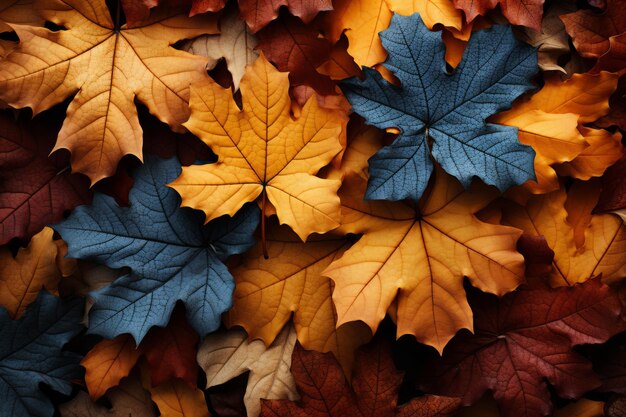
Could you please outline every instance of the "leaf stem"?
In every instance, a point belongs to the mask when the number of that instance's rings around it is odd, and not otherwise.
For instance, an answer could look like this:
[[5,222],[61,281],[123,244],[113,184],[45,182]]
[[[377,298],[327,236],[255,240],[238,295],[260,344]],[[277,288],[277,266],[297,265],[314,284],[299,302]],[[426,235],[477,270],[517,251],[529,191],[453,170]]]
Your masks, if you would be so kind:
[[266,218],[266,212],[267,196],[265,187],[264,186],[262,193],[261,216],[261,238],[262,250],[264,259],[269,259],[266,240],[266,224],[265,226]]
[[121,4],[121,0],[117,0],[116,12],[116,16],[114,26],[114,30],[117,34],[119,32],[120,28],[120,22]]

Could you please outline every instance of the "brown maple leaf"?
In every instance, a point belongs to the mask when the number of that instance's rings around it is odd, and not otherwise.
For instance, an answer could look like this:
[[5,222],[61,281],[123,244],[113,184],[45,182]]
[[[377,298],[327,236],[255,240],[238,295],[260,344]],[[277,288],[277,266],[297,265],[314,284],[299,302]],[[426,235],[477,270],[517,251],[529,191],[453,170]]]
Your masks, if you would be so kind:
[[460,399],[434,396],[424,396],[416,398],[405,404],[397,406],[398,389],[402,379],[402,373],[395,368],[388,344],[380,340],[360,349],[356,354],[355,362],[356,366],[352,376],[352,388],[348,382],[335,358],[331,355],[312,351],[306,351],[298,344],[293,352],[291,368],[301,400],[297,402],[285,400],[262,400],[261,417],[267,417],[342,417],[346,416],[363,417],[367,416],[386,417],[452,417],[460,404]]
[[162,121],[179,130],[189,114],[188,104],[189,84],[207,80],[205,58],[174,49],[170,46],[179,40],[217,31],[215,18],[207,15],[191,18],[172,10],[161,10],[137,27],[129,28],[113,21],[103,0],[88,2],[77,0],[36,0],[35,7],[43,17],[67,30],[52,31],[44,28],[21,25],[11,25],[22,42],[0,64],[0,98],[16,108],[29,107],[36,114],[76,93],[70,104],[54,150],[65,148],[72,152],[72,168],[89,176],[93,183],[114,173],[119,159],[126,154],[132,154],[141,159],[142,130],[139,123],[134,102],[135,98],[144,104]]
[[486,390],[492,390],[504,417],[541,417],[549,414],[552,408],[547,383],[553,386],[560,397],[576,398],[600,385],[600,379],[592,372],[591,363],[581,355],[572,350],[573,345],[604,342],[621,329],[620,303],[616,295],[598,280],[591,280],[583,284],[555,289],[520,289],[499,299],[475,290],[470,292],[469,297],[475,317],[474,335],[465,332],[457,336],[446,348],[441,359],[430,363],[422,376],[422,385],[440,395],[461,396],[465,405],[479,400]]

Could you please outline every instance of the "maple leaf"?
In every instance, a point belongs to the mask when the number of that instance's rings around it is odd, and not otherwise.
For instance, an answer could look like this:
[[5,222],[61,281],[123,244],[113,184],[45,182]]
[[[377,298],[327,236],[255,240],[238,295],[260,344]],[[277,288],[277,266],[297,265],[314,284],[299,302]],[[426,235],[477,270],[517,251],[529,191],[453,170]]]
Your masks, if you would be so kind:
[[156,417],[150,395],[142,386],[138,377],[134,376],[125,378],[119,386],[114,388],[105,395],[112,405],[110,409],[92,401],[86,393],[80,391],[74,399],[59,406],[61,417]]
[[332,281],[320,274],[331,262],[339,258],[351,243],[349,239],[333,234],[311,236],[305,244],[289,229],[276,227],[273,221],[267,233],[267,252],[269,259],[264,258],[261,242],[246,254],[240,265],[231,270],[236,282],[232,309],[228,312],[227,321],[229,326],[240,325],[246,330],[251,340],[261,338],[267,346],[271,344],[292,316],[298,339],[305,348],[320,351],[332,351],[346,369],[350,369],[355,348],[371,338],[369,330],[354,323],[336,329],[336,312],[331,300]]
[[34,0],[3,0],[0,6],[0,33],[13,30],[9,24],[16,24],[36,26],[43,26],[45,20],[40,17],[33,6]]
[[537,31],[541,31],[541,26],[544,0],[453,0],[456,7],[464,11],[466,16],[467,22],[471,22],[479,15],[484,15],[499,4],[501,6],[502,12],[509,22],[516,25],[520,25],[528,27]]
[[151,386],[159,386],[175,378],[180,379],[195,389],[197,385],[198,369],[196,358],[197,351],[196,346],[199,339],[198,335],[185,319],[183,309],[175,309],[169,322],[165,328],[159,327],[152,328],[139,347],[146,358],[150,370]]
[[5,247],[0,247],[0,306],[4,307],[12,318],[19,318],[30,304],[35,301],[40,290],[44,287],[53,292],[57,291],[58,284],[62,276],[57,263],[58,248],[52,239],[53,230],[46,227],[32,239],[27,249],[20,249],[15,259],[9,249]]
[[624,0],[606,0],[606,10],[602,13],[596,13],[591,10],[580,10],[576,12],[562,15],[561,18],[565,25],[567,32],[571,36],[575,49],[583,56],[589,58],[597,58],[606,53],[610,48],[611,38],[626,32],[626,9]]
[[521,234],[519,230],[504,226],[489,225],[478,220],[473,213],[485,206],[495,195],[484,186],[465,193],[458,181],[438,170],[431,191],[424,196],[417,207],[404,203],[376,201],[364,202],[361,197],[365,184],[363,178],[345,177],[341,192],[343,221],[340,232],[364,234],[359,241],[328,267],[323,273],[334,281],[333,299],[338,313],[337,325],[356,320],[362,320],[375,332],[392,302],[397,298],[397,335],[412,334],[422,343],[429,344],[441,351],[450,338],[461,328],[472,328],[472,313],[466,300],[463,288],[463,277],[467,276],[474,286],[500,295],[516,288],[523,278],[523,258],[515,249],[516,242]]
[[289,370],[292,354],[296,341],[296,334],[292,326],[286,326],[270,346],[266,347],[261,340],[249,341],[246,333],[241,330],[232,330],[207,336],[201,345],[198,354],[197,361],[204,370],[206,374],[208,388],[222,384],[250,370],[244,398],[248,417],[258,417],[261,407],[260,398],[279,399],[287,398],[294,400],[298,398],[293,378]]
[[201,213],[179,208],[180,200],[176,193],[164,185],[180,174],[180,164],[174,159],[164,161],[150,156],[134,175],[135,185],[130,194],[130,207],[119,207],[111,197],[96,193],[92,206],[80,206],[68,219],[54,227],[69,245],[68,257],[86,258],[103,263],[112,268],[130,267],[132,272],[119,278],[109,286],[91,293],[96,303],[90,312],[89,331],[110,338],[129,332],[139,343],[152,326],[165,326],[177,301],[182,300],[187,307],[187,316],[191,325],[199,334],[204,335],[219,328],[220,314],[230,307],[233,285],[232,277],[222,262],[230,255],[243,252],[253,244],[252,234],[257,225],[258,209],[249,205],[235,218],[222,218],[202,228]]
[[[561,81],[559,77],[547,76],[543,88],[528,99],[516,101],[510,110],[498,114],[491,118],[492,122],[517,127],[520,142],[533,147],[536,153],[534,164],[537,179],[526,183],[525,188],[533,193],[545,193],[560,188],[556,171],[560,169],[556,164],[571,163],[578,165],[583,164],[578,171],[570,170],[571,175],[583,179],[600,175],[622,155],[619,151],[621,135],[611,135],[608,131],[586,128],[581,124],[591,122],[606,114],[609,109],[609,97],[615,90],[617,78],[614,74],[603,73],[599,75],[575,74],[567,81]],[[592,159],[592,165],[581,162],[586,158]],[[608,150],[601,149],[608,145]],[[601,157],[604,152],[607,157]]]
[[151,9],[160,6],[161,9],[166,8],[182,8],[189,9],[189,16],[209,12],[217,12],[224,8],[226,0],[121,0],[121,4],[129,27],[135,27],[150,17]]
[[326,95],[335,94],[335,84],[329,76],[320,74],[316,69],[329,59],[332,46],[330,42],[324,38],[319,36],[319,32],[312,27],[304,25],[298,18],[291,16],[286,16],[269,25],[258,33],[259,42],[257,48],[281,71],[289,72],[290,84],[295,85],[311,85],[319,94]]
[[30,305],[19,320],[12,320],[5,309],[0,308],[0,332],[2,336],[0,343],[0,394],[3,400],[3,405],[0,414],[4,417],[51,417],[54,413],[54,407],[48,398],[39,388],[40,382],[67,396],[72,392],[71,379],[80,378],[79,355],[62,350],[63,346],[83,329],[80,323],[83,304],[82,300],[76,298],[64,301],[42,290],[35,301]]
[[520,289],[499,299],[474,290],[468,295],[475,318],[474,335],[464,333],[457,336],[446,348],[441,359],[429,365],[421,383],[441,395],[463,396],[463,404],[470,404],[478,400],[488,389],[492,390],[503,416],[545,416],[551,412],[550,396],[546,382],[550,383],[561,397],[576,398],[599,385],[599,379],[593,374],[590,362],[571,349],[573,345],[604,342],[619,330],[620,305],[616,295],[597,280],[591,280],[583,284],[555,289]]
[[474,34],[469,43],[463,60],[451,76],[442,70],[444,49],[438,34],[428,31],[417,14],[409,17],[394,16],[390,28],[381,34],[383,45],[391,53],[384,66],[395,74],[403,85],[399,89],[385,81],[378,72],[364,67],[365,80],[352,79],[342,82],[342,89],[356,112],[363,116],[367,123],[383,129],[394,128],[401,132],[393,144],[382,149],[369,162],[370,178],[366,198],[399,200],[409,198],[417,201],[424,191],[433,168],[430,152],[446,171],[459,179],[467,188],[475,175],[503,190],[534,177],[532,148],[518,143],[516,129],[485,123],[485,118],[509,105],[512,100],[531,86],[528,80],[536,69],[536,54],[534,48],[518,43],[509,27],[497,26]]
[[520,32],[522,40],[538,49],[538,65],[544,71],[558,71],[566,75],[567,71],[559,64],[559,59],[570,52],[569,38],[564,25],[560,18],[562,14],[575,11],[576,5],[565,0],[561,0],[552,4],[544,15],[541,24],[541,30],[537,31],[529,28],[525,28]]
[[218,35],[205,35],[192,40],[186,41],[180,46],[181,49],[194,54],[208,57],[207,70],[214,69],[221,58],[224,58],[232,77],[235,91],[239,89],[239,83],[245,72],[246,66],[252,64],[259,54],[255,50],[257,42],[256,38],[248,31],[246,25],[238,16],[236,10],[229,10],[220,20],[220,25],[221,33]]
[[601,275],[604,282],[611,282],[624,277],[626,273],[626,229],[618,217],[608,214],[590,216],[592,207],[583,202],[589,197],[589,193],[579,193],[569,205],[586,207],[578,216],[586,214],[590,217],[582,231],[582,238],[578,237],[579,246],[577,248],[575,230],[572,220],[568,220],[565,208],[566,198],[570,198],[562,188],[548,194],[531,197],[524,206],[508,201],[502,202],[502,222],[521,229],[533,236],[543,235],[548,245],[555,253],[552,270],[548,279],[551,286],[571,285],[582,282]]
[[[345,120],[340,113],[319,107],[315,99],[310,99],[305,105],[299,118],[294,121],[290,115],[291,105],[288,92],[287,74],[277,72],[262,55],[247,70],[240,87],[243,99],[243,112],[238,108],[230,92],[212,83],[193,88],[191,102],[192,114],[185,126],[212,148],[219,158],[217,163],[183,168],[182,175],[170,184],[182,197],[182,204],[205,212],[207,222],[224,214],[233,215],[247,202],[256,201],[260,196],[262,211],[266,212],[267,200],[273,205],[281,223],[289,225],[303,240],[312,232],[325,232],[339,226],[340,208],[336,193],[340,181],[320,179],[314,175],[319,169],[328,164],[341,149],[338,138]],[[265,212],[261,216],[264,223]]]
[[402,373],[396,370],[391,355],[391,348],[385,343],[378,341],[360,349],[356,354],[356,369],[352,375],[352,389],[335,358],[331,355],[303,349],[299,344],[294,349],[291,368],[301,399],[298,404],[285,400],[262,400],[261,416],[319,417],[328,416],[339,416],[416,417],[452,417],[460,404],[460,399],[432,396],[425,396],[414,399],[400,407],[396,406],[399,385],[402,381]]
[[26,242],[48,224],[62,220],[65,211],[73,208],[78,205],[90,202],[91,198],[86,179],[72,174],[67,168],[66,158],[61,155],[48,156],[55,139],[56,131],[43,123],[32,123],[16,122],[13,117],[5,113],[0,113],[0,244],[4,244],[16,237]]
[[133,338],[129,335],[125,334],[117,337],[111,340],[103,340],[94,346],[81,361],[81,365],[85,368],[85,382],[91,398],[95,400],[99,398],[106,393],[108,389],[118,385],[121,379],[127,377],[137,362],[141,353],[137,350]]
[[118,22],[113,22],[103,0],[88,2],[76,0],[36,0],[34,6],[45,19],[67,29],[54,32],[44,28],[19,25],[11,25],[22,42],[3,60],[0,69],[0,98],[16,108],[31,107],[34,115],[75,94],[70,104],[54,150],[66,148],[72,153],[72,168],[87,175],[93,183],[114,173],[117,163],[122,156],[132,154],[141,160],[142,130],[137,117],[135,98],[149,108],[150,112],[175,129],[188,117],[189,84],[207,79],[205,58],[174,49],[170,45],[179,40],[217,31],[215,21],[211,16],[190,18],[164,10],[154,15],[141,26],[136,28],[118,27]]

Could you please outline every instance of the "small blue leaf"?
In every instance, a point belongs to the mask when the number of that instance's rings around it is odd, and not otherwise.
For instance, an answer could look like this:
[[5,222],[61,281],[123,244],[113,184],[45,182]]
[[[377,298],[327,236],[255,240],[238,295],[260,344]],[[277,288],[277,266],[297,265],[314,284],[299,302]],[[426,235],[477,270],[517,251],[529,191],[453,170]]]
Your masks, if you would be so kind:
[[0,308],[0,417],[51,417],[54,413],[54,406],[39,388],[39,383],[43,382],[54,390],[66,395],[71,393],[71,380],[81,378],[80,356],[74,353],[62,351],[63,346],[84,328],[81,324],[84,304],[82,299],[62,300],[42,290],[34,303],[30,304],[20,320],[12,320],[5,308]]
[[228,256],[246,251],[254,242],[253,234],[259,220],[259,210],[256,205],[248,204],[234,217],[221,217],[204,226],[202,213],[180,207],[180,198],[174,190],[165,186],[180,174],[180,164],[174,159],[164,161],[153,157],[146,157],[145,163],[135,174],[135,185],[129,194],[130,208],[119,207],[111,197],[97,193],[91,206],[81,206],[65,221],[54,227],[68,244],[68,257],[95,260],[113,268],[130,267],[131,273],[119,278],[109,286],[92,293],[95,303],[90,313],[89,331],[110,338],[129,332],[139,343],[152,326],[166,326],[176,302],[180,300],[185,302],[189,323],[203,336],[219,327],[221,314],[231,307],[234,284],[233,278],[223,262]]
[[440,33],[428,31],[418,13],[407,17],[394,15],[390,27],[381,33],[382,43],[390,55],[384,65],[400,80],[402,88],[391,85],[376,71],[364,67],[365,79],[352,78],[342,82],[342,88],[354,110],[365,118],[367,123],[383,129],[397,127],[401,132],[397,140],[374,155],[369,162],[369,180],[366,199],[400,200],[408,198],[418,201],[427,185],[433,169],[431,156],[448,172],[456,177],[467,187],[475,176],[502,190],[535,178],[533,162],[535,153],[531,147],[519,143],[516,128],[485,123],[488,117],[509,107],[514,99],[533,86],[529,81],[537,69],[537,55],[535,49],[516,40],[509,26],[498,26],[472,34],[462,61],[452,74],[446,73],[444,57],[445,51]]

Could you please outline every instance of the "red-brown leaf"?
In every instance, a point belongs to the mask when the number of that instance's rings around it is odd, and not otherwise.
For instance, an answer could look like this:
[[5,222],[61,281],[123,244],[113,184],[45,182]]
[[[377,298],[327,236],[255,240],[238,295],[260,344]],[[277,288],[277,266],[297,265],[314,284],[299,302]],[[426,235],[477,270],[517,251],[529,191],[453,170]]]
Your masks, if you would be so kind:
[[306,23],[308,23],[316,16],[318,12],[332,10],[332,0],[239,0],[240,13],[253,33],[258,31],[267,25],[278,17],[280,6],[287,6],[292,15],[296,16]]
[[258,33],[259,42],[257,46],[274,65],[281,71],[288,71],[291,85],[308,85],[312,87],[321,95],[327,95],[336,94],[335,85],[329,76],[320,74],[316,68],[328,60],[331,52],[331,45],[329,41],[318,36],[318,31],[302,23],[301,19],[286,14],[272,23]]
[[479,15],[484,15],[490,10],[496,7],[499,2],[503,14],[511,24],[526,26],[540,32],[541,30],[541,22],[543,14],[543,6],[544,0],[454,0],[455,7],[464,11],[468,23]]
[[197,387],[198,366],[196,362],[198,335],[185,319],[183,310],[176,308],[169,323],[165,328],[156,327],[151,330],[141,344],[139,348],[144,352],[149,365],[152,386],[158,386],[174,378],[179,378],[186,382],[192,389]]
[[397,407],[398,388],[402,380],[402,373],[397,370],[391,357],[389,344],[379,340],[359,349],[356,355],[351,388],[343,373],[339,364],[332,354],[307,351],[297,344],[292,356],[292,364],[291,368],[301,399],[298,403],[285,400],[262,400],[261,416],[320,417],[326,416],[383,417],[451,417],[460,405],[460,399],[434,396],[424,396],[414,399],[407,404]]
[[592,371],[590,362],[572,349],[573,345],[604,342],[620,329],[620,304],[616,295],[596,278],[576,286],[553,289],[521,289],[498,299],[494,296],[474,291],[468,296],[475,316],[475,335],[465,332],[457,337],[445,348],[442,360],[431,366],[423,383],[443,395],[462,396],[464,404],[470,404],[479,400],[486,390],[492,390],[504,416],[543,416],[549,414],[552,408],[547,383],[552,385],[560,397],[576,398],[600,385],[600,380]]
[[48,158],[54,144],[59,128],[49,121],[40,122],[40,118],[27,122],[17,122],[8,113],[0,113],[0,244],[5,244],[14,237],[26,241],[48,224],[61,221],[64,212],[82,204],[91,202],[91,194],[89,190],[89,182],[86,177],[71,174],[66,154],[56,153]]
[[561,20],[565,23],[566,30],[572,38],[576,50],[583,56],[589,58],[595,58],[599,57],[608,51],[610,47],[610,37],[626,33],[626,0],[608,0],[606,9],[602,14],[591,10],[580,10],[574,13],[562,15]]

